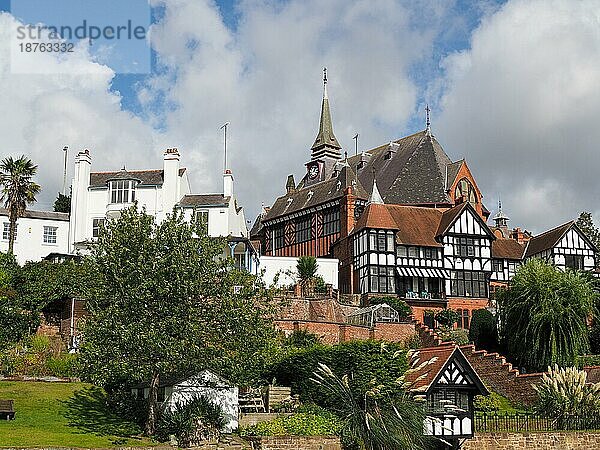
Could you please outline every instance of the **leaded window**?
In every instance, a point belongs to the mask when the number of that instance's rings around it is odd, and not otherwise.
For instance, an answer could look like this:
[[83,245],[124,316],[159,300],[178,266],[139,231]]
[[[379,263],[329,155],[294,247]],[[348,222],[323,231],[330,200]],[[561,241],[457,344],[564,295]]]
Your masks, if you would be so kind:
[[477,204],[477,197],[475,189],[471,183],[466,178],[462,178],[458,183],[455,190],[455,200],[462,198],[472,204]]
[[334,234],[340,232],[340,212],[339,208],[331,208],[333,209],[326,210],[323,214],[323,235],[326,236]]
[[583,256],[579,255],[565,255],[565,266],[568,268],[575,270],[583,270],[584,267]]
[[274,228],[273,233],[273,250],[276,250],[284,247],[284,236],[285,228],[284,224],[281,224]]
[[92,222],[92,237],[97,239],[100,235],[100,233],[105,224],[105,219],[103,218],[94,218]]
[[208,234],[209,218],[209,211],[205,210],[196,210],[195,213],[195,219],[196,223],[200,226],[201,229],[204,234]]
[[451,292],[453,296],[466,297],[487,298],[488,290],[488,283],[486,275],[484,272],[470,271],[453,271],[451,279]]
[[408,253],[407,252],[407,247],[402,245],[398,245],[396,251],[396,255],[399,257],[406,257]]
[[306,216],[299,219],[295,221],[295,239],[296,243],[301,243],[309,241],[312,237],[312,216]]
[[396,291],[395,276],[394,267],[376,266],[371,266],[369,271],[370,277],[370,292],[375,293],[395,293]]
[[438,249],[434,248],[427,247],[423,249],[424,257],[426,259],[438,259]]
[[457,255],[463,257],[480,257],[480,248],[479,250],[480,243],[479,239],[461,237],[457,238],[458,242]]
[[494,260],[492,261],[493,267],[493,271],[496,272],[502,272],[503,270],[503,261],[501,260]]

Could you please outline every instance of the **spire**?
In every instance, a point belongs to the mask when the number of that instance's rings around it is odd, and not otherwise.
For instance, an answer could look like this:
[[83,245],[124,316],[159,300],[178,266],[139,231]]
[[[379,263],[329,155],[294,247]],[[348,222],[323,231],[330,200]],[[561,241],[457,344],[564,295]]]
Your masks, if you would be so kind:
[[502,204],[500,199],[498,202],[498,211],[494,217],[493,218],[496,227],[507,227],[508,223],[509,217],[504,214],[502,210]]
[[323,81],[324,85],[322,105],[320,120],[319,131],[312,148],[313,159],[316,159],[326,154],[337,157],[341,156],[339,151],[341,147],[336,138],[333,131],[327,88],[327,68],[323,69],[324,74]]
[[384,202],[378,189],[376,182],[374,178],[372,192],[368,201],[367,205],[374,204],[384,204]]

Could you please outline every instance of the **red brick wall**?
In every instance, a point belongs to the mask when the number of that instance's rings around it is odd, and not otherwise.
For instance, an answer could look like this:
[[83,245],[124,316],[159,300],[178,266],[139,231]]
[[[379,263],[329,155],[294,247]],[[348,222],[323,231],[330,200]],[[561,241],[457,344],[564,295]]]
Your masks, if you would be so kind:
[[257,438],[245,438],[253,443],[252,449],[260,450],[341,450],[340,438],[335,436],[268,436]]
[[522,433],[486,433],[476,434],[474,438],[466,441],[461,448],[464,450],[507,450],[511,449],[518,450],[524,449],[535,450],[557,449],[574,450],[587,450],[596,448],[600,448],[600,433],[594,432],[572,431],[566,432],[544,432]]
[[372,339],[393,342],[397,342],[401,343],[405,342],[417,333],[416,332],[414,323],[377,323],[375,327],[371,331]]

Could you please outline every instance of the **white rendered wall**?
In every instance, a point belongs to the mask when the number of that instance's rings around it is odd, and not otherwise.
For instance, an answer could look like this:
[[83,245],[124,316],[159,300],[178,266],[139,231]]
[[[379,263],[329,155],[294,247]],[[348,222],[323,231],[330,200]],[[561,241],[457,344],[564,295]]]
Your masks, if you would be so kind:
[[[69,222],[65,220],[56,220],[33,218],[22,217],[17,220],[17,238],[14,244],[14,248],[13,252],[19,264],[23,264],[28,261],[39,261],[51,253],[68,253],[69,231]],[[57,227],[57,244],[45,244],[43,241],[43,234],[44,226]],[[0,235],[0,251],[7,252],[8,248],[8,240],[2,240]],[[4,222],[8,223],[8,217],[4,216],[0,216],[0,234],[4,226]]]
[[[264,269],[263,280],[267,285],[271,285],[278,274],[277,286],[286,286],[296,283],[296,268],[298,257],[260,256],[258,271],[260,274]],[[317,258],[318,267],[317,272],[324,280],[326,284],[331,284],[335,290],[338,288],[338,282],[339,260],[330,258]],[[287,274],[291,271],[291,275]]]

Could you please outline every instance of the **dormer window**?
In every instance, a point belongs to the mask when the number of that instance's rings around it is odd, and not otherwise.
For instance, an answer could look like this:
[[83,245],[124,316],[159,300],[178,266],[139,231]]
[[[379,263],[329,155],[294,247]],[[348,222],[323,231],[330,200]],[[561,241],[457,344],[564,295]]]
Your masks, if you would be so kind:
[[476,194],[475,189],[471,183],[465,178],[462,178],[458,183],[455,190],[455,202],[458,202],[459,199],[474,204],[478,203],[477,195]]
[[129,203],[133,203],[135,200],[135,189],[137,182],[134,180],[116,180],[109,182],[110,202],[114,204]]

